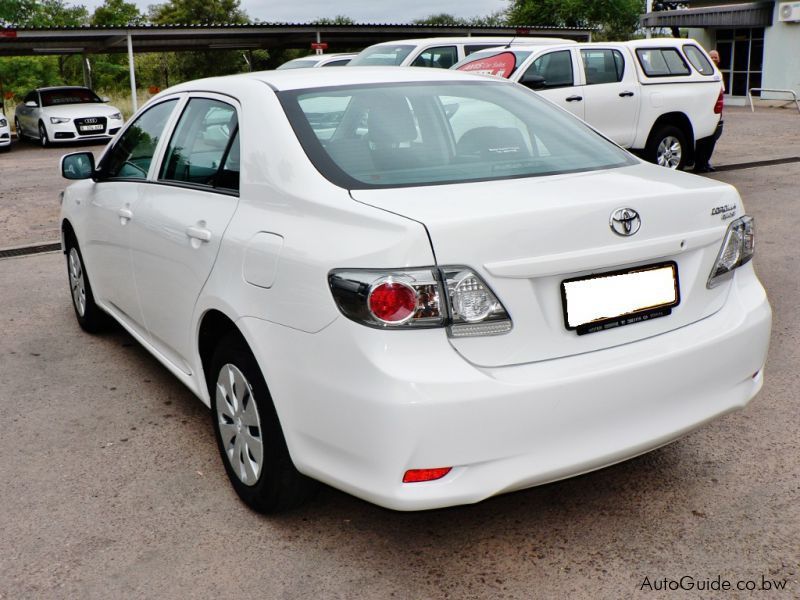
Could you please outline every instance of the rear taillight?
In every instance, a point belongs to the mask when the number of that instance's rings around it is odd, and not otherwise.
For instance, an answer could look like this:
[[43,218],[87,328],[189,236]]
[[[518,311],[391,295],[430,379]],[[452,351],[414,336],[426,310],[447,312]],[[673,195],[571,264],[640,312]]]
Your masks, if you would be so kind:
[[714,108],[714,114],[722,114],[724,107],[724,89],[720,89],[719,95],[716,101]]
[[732,277],[733,271],[751,260],[754,254],[755,246],[755,231],[753,218],[749,216],[744,216],[730,223],[717,258],[709,276],[707,283],[709,289]]
[[510,332],[512,325],[510,318],[502,304],[485,282],[471,269],[464,267],[444,267],[402,271],[364,270],[335,270],[329,274],[329,284],[334,298],[340,311],[349,318],[364,325],[385,329],[402,329],[446,327],[452,337],[462,337],[499,334]]

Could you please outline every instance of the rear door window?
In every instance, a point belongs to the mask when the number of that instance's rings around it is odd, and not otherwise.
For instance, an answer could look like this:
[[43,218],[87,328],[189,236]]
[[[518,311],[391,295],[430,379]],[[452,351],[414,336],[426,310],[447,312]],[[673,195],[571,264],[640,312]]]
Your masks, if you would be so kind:
[[236,132],[238,121],[236,110],[232,105],[217,100],[205,98],[192,98],[187,104],[180,118],[167,150],[161,169],[159,180],[215,187],[221,167],[226,158],[231,139]]
[[413,66],[427,67],[448,69],[458,61],[458,55],[456,46],[442,46],[440,47],[428,48],[418,55],[410,65]]
[[645,49],[637,49],[636,53],[641,66],[645,73],[649,77],[658,77],[681,76],[689,75],[690,71],[688,66],[676,48],[647,48]]
[[586,84],[591,85],[620,82],[623,78],[625,65],[623,56],[619,51],[611,49],[591,49],[587,50],[581,50],[581,56],[586,77]]

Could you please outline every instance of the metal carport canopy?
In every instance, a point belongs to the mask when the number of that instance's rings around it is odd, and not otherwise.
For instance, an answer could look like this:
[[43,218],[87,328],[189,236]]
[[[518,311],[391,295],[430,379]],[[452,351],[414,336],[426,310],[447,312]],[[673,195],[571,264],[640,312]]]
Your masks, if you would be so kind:
[[578,41],[591,41],[593,29],[583,28],[527,26],[523,27],[476,27],[440,25],[374,24],[331,25],[255,23],[251,24],[169,25],[155,25],[115,27],[16,28],[7,26],[0,28],[0,56],[86,54],[128,52],[133,109],[137,108],[134,60],[133,55],[137,52],[155,52],[227,49],[277,49],[310,47],[311,42],[326,41],[330,50],[365,47],[378,42],[409,38],[449,36],[475,36],[479,35],[561,37]]

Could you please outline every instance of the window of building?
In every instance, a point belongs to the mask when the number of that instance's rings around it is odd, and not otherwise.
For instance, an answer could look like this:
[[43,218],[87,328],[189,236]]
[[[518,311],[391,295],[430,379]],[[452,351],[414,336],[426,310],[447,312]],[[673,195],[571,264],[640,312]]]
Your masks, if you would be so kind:
[[[746,96],[749,89],[761,87],[763,62],[764,38],[764,28],[747,28],[745,29],[719,29],[716,36],[717,40],[716,48],[720,55],[720,68],[726,88],[731,95],[738,96]],[[753,94],[759,96],[760,92]]]

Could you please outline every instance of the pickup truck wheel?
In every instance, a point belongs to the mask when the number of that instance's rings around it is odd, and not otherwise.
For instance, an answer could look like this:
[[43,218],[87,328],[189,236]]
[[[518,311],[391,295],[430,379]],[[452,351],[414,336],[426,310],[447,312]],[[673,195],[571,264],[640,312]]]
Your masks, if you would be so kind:
[[688,151],[686,136],[682,130],[674,126],[668,125],[657,130],[651,136],[646,148],[645,154],[645,158],[649,161],[661,166],[675,170],[678,169],[683,169],[686,163]]

